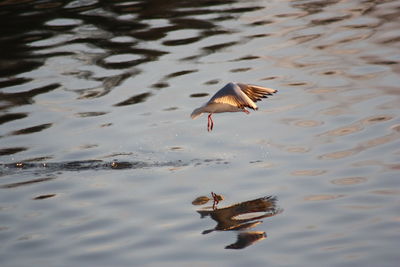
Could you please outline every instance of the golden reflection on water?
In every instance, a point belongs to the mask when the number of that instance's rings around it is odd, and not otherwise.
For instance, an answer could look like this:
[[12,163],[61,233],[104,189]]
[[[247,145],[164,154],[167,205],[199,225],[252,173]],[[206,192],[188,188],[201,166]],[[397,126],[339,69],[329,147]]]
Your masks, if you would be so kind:
[[380,122],[384,122],[393,119],[393,116],[387,115],[378,115],[380,116],[375,116],[366,118],[358,121],[349,125],[328,131],[318,135],[319,136],[342,136],[358,132],[364,129],[366,125],[371,125]]
[[328,200],[332,200],[346,196],[344,195],[338,195],[326,194],[322,194],[320,195],[312,195],[304,197],[304,200],[309,201],[319,201]]
[[391,164],[387,163],[384,163],[380,161],[372,160],[365,160],[367,161],[362,161],[354,163],[353,162],[353,166],[359,167],[366,166],[371,166],[376,165],[382,167],[382,171],[387,171],[400,170],[400,163],[395,163]]
[[286,119],[282,119],[282,122],[286,124],[292,124],[299,127],[315,127],[323,124],[323,122],[307,119],[300,119],[284,118]]
[[[375,93],[367,94],[361,94],[349,97],[348,96],[344,98],[340,97],[340,94],[344,92],[337,90],[335,93],[334,98],[340,101],[339,103],[326,108],[320,111],[321,114],[333,116],[343,115],[348,114],[353,114],[354,112],[352,105],[353,106],[358,103],[363,103],[361,102],[367,101],[371,99],[377,98],[381,95]],[[323,94],[324,98],[328,98],[325,100],[332,100],[332,95],[330,94]]]
[[274,143],[270,141],[263,140],[259,140],[258,142],[257,140],[257,144],[265,146],[268,146],[277,148],[281,150],[284,150],[291,153],[306,153],[311,151],[311,148],[309,147],[299,146],[283,144]]
[[296,176],[316,176],[325,174],[328,171],[324,170],[296,170],[290,173],[293,175]]
[[400,190],[396,189],[382,189],[380,190],[375,190],[370,192],[374,194],[387,195],[400,195]]
[[286,151],[296,153],[306,153],[310,151],[311,149],[307,147],[293,146],[291,146],[286,148]]
[[261,231],[249,231],[247,230],[253,228],[262,223],[261,219],[274,216],[283,211],[276,206],[277,198],[270,196],[247,201],[228,206],[219,209],[216,205],[223,200],[222,196],[212,193],[212,198],[205,196],[198,197],[191,203],[194,205],[204,205],[214,198],[214,203],[212,207],[208,207],[196,211],[201,215],[201,219],[208,216],[218,223],[213,229],[205,230],[201,233],[206,234],[216,231],[239,231],[236,242],[225,247],[227,249],[242,249],[251,245],[258,241],[265,239],[267,236],[265,232]]
[[374,147],[392,142],[398,139],[399,139],[400,135],[399,134],[395,132],[384,136],[371,139],[360,143],[354,147],[350,149],[346,150],[323,154],[318,157],[320,159],[339,159],[351,156],[366,150]]
[[331,181],[332,184],[341,185],[352,185],[356,184],[365,183],[368,179],[364,177],[347,177],[345,178],[341,178],[335,179]]
[[348,205],[344,206],[345,208],[355,210],[366,210],[377,209],[383,207],[380,205]]
[[347,150],[343,151],[339,151],[331,153],[324,154],[318,157],[321,159],[338,159],[347,157],[353,155],[357,153],[356,150]]

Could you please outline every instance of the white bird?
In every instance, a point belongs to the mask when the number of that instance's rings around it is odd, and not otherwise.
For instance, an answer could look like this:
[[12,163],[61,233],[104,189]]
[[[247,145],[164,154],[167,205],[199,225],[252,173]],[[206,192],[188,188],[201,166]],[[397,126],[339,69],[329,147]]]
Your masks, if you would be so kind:
[[230,82],[222,88],[206,103],[202,106],[194,110],[191,114],[191,118],[194,119],[199,116],[203,113],[209,113],[208,117],[208,121],[207,130],[212,131],[214,123],[211,116],[215,113],[230,112],[244,112],[247,114],[251,113],[245,109],[247,107],[257,111],[258,108],[255,103],[263,98],[266,98],[267,96],[277,92],[278,91],[274,89],[240,83],[236,83]]

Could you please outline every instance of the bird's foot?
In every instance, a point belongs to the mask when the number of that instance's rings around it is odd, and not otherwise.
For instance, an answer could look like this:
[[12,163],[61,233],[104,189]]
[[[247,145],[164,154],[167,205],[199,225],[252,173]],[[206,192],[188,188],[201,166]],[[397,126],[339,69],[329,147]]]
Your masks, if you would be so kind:
[[243,112],[247,113],[245,114],[250,114],[250,112],[248,110],[244,109],[243,108]]

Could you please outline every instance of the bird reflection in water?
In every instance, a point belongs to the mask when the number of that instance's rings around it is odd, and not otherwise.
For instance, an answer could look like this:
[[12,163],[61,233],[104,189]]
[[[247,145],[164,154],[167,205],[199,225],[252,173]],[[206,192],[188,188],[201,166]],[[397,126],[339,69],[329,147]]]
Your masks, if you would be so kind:
[[236,242],[225,247],[227,249],[242,249],[249,246],[258,241],[265,239],[267,236],[265,232],[261,231],[250,231],[248,230],[262,223],[261,219],[274,216],[283,211],[276,206],[277,198],[272,196],[264,197],[239,203],[230,206],[219,208],[217,206],[224,198],[220,195],[211,192],[211,198],[204,196],[196,198],[192,203],[194,205],[203,205],[209,202],[210,200],[213,201],[213,205],[196,211],[201,215],[202,218],[209,216],[218,223],[213,229],[203,231],[202,234],[207,234],[216,231],[240,231]]

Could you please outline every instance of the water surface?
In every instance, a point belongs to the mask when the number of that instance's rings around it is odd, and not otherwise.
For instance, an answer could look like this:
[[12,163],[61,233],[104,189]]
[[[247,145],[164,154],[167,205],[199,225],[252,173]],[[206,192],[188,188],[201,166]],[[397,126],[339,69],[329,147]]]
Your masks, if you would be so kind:
[[[400,132],[400,52],[400,2],[394,1],[126,1],[4,1],[0,3],[0,126],[0,256],[3,266],[160,266],[383,266],[398,266],[400,238],[400,184],[399,180]],[[259,110],[250,114],[216,114],[214,130],[207,133],[205,116],[192,121],[188,115],[229,81],[238,81],[278,89],[279,93],[259,103]],[[210,193],[220,196],[217,202]]]

